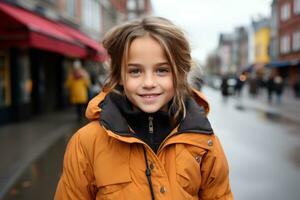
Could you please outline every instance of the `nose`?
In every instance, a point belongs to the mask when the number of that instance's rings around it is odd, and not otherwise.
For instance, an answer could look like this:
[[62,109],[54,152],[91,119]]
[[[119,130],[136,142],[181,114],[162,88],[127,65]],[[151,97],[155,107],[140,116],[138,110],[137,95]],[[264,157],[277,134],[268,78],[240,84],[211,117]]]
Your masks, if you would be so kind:
[[149,89],[154,88],[156,84],[155,77],[152,73],[148,73],[146,74],[145,74],[143,86],[145,89]]

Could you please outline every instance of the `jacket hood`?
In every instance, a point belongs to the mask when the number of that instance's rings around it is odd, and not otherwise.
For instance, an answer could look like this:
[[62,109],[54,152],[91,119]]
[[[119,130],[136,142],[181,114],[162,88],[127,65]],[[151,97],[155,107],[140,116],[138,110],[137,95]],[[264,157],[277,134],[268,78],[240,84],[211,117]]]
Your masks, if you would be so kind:
[[[86,115],[87,119],[91,120],[90,121],[94,120],[98,120],[100,117],[101,109],[99,105],[102,101],[103,102],[108,92],[101,92],[91,100],[90,101],[88,104],[85,115]],[[202,93],[198,91],[193,89],[192,91],[194,95],[193,96],[194,100],[196,101],[198,105],[203,107],[204,109],[205,115],[207,116],[210,110],[210,108],[208,102],[205,97]]]

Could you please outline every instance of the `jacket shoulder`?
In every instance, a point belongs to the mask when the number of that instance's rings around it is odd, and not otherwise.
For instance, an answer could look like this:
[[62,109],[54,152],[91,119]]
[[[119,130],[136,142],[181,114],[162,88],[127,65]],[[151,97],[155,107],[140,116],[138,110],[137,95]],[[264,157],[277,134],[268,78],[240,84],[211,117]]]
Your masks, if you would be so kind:
[[78,130],[75,134],[74,137],[78,139],[77,140],[79,144],[88,154],[92,154],[95,149],[95,145],[98,149],[106,145],[96,145],[100,143],[105,143],[108,139],[108,137],[105,130],[100,124],[98,121],[92,121],[86,125]]

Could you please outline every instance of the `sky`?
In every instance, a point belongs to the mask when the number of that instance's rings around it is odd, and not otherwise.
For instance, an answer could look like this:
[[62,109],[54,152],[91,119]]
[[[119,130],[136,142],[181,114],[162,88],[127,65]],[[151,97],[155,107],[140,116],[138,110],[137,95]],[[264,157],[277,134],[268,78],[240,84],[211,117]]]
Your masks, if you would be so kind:
[[217,47],[219,35],[221,33],[229,33],[233,32],[235,27],[242,26],[249,26],[251,23],[251,18],[259,16],[270,16],[271,10],[271,4],[272,0],[152,0],[153,15],[160,16],[167,18],[184,29],[187,34],[188,38],[191,43],[192,51],[192,56],[201,63],[204,64],[206,56]]

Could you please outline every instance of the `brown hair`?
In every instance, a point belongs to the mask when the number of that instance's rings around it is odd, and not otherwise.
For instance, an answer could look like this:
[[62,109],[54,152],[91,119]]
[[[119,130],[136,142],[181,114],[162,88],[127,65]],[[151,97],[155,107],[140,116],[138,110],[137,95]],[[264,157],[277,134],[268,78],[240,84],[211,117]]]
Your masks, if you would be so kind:
[[139,20],[128,22],[115,27],[104,36],[103,43],[110,57],[110,72],[108,80],[105,86],[105,91],[115,91],[116,87],[123,78],[125,67],[127,64],[128,53],[131,42],[136,38],[148,35],[158,41],[166,53],[167,58],[170,63],[173,75],[173,82],[175,90],[175,94],[170,106],[169,111],[172,115],[174,120],[177,120],[180,116],[185,117],[186,111],[184,101],[187,94],[190,94],[190,88],[187,82],[187,75],[190,70],[192,61],[191,56],[191,52],[189,44],[182,30],[165,18],[157,17],[146,17]]

